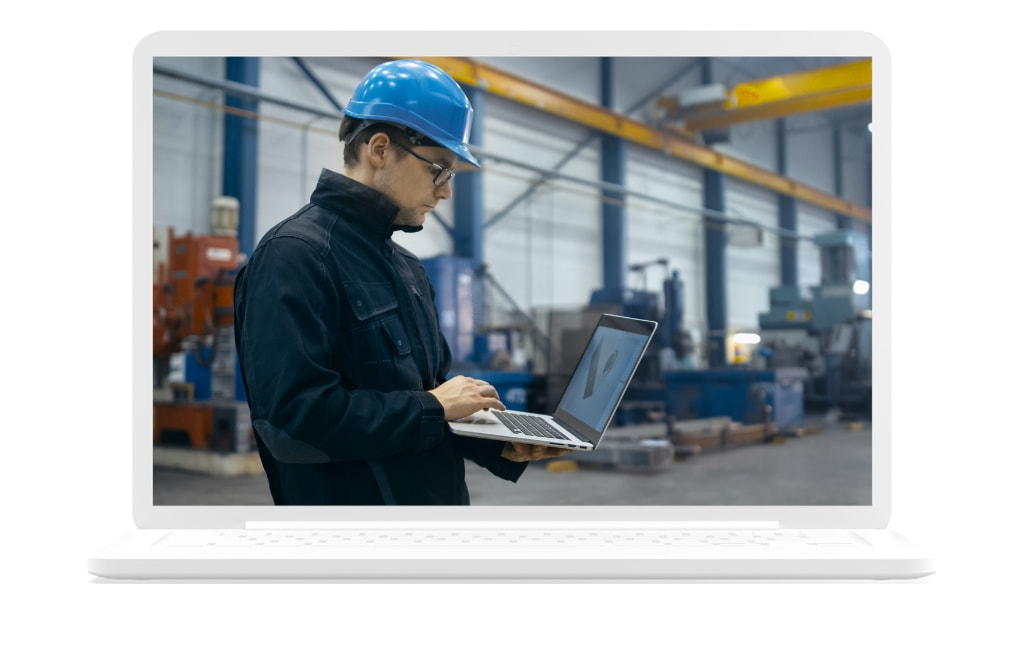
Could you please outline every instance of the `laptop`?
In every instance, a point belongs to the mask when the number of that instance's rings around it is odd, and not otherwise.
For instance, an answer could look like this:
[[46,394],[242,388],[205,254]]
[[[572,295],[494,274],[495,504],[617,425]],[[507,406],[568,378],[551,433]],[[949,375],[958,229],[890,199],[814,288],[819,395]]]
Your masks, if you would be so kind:
[[591,451],[596,449],[609,426],[618,407],[650,344],[658,325],[655,321],[635,319],[607,313],[601,315],[552,415],[505,411],[482,411],[449,424],[452,431],[459,435],[565,448],[577,451]]
[[[806,55],[853,55],[871,57],[874,65],[873,238],[874,346],[869,496],[865,501],[829,503],[744,502],[589,505],[566,494],[544,505],[475,505],[457,508],[411,507],[279,507],[257,503],[196,501],[185,504],[159,502],[155,499],[153,421],[152,239],[150,229],[170,207],[200,196],[183,194],[154,200],[154,167],[188,169],[185,179],[202,180],[206,161],[179,161],[154,153],[155,62],[164,57],[186,57],[191,65],[211,55],[282,53],[340,56],[372,56],[394,36],[387,33],[205,33],[157,33],[142,40],[134,54],[135,229],[133,239],[134,375],[132,441],[132,511],[136,527],[88,557],[86,567],[96,577],[116,581],[151,580],[703,580],[908,579],[926,577],[937,569],[931,553],[887,528],[891,510],[891,270],[889,177],[890,63],[885,45],[865,33],[573,33],[538,33],[527,40],[513,33],[465,32],[447,40],[430,33],[403,33],[402,49],[408,52],[435,53],[440,43],[456,43],[465,54],[523,54],[524,44],[558,44],[558,53],[659,56]],[[560,407],[579,420],[590,420],[573,402],[599,401],[606,410],[618,397],[601,391],[618,385],[614,374],[620,365],[633,365],[641,340],[614,347],[601,341],[603,334],[617,331],[601,324],[589,359],[581,362],[574,387]],[[196,130],[191,140],[168,140],[163,151],[215,139],[204,116],[175,125]],[[162,83],[168,99],[191,97],[208,106],[215,93]],[[280,131],[309,129],[308,114],[298,113]],[[277,100],[295,105],[297,84],[288,93],[278,90]],[[348,72],[351,81],[365,68],[361,61]],[[606,426],[603,412],[593,420],[595,431]],[[612,482],[617,475],[606,472],[591,480]],[[281,182],[277,192],[306,187]],[[737,459],[749,450],[728,451]],[[323,100],[312,91],[305,98]]]

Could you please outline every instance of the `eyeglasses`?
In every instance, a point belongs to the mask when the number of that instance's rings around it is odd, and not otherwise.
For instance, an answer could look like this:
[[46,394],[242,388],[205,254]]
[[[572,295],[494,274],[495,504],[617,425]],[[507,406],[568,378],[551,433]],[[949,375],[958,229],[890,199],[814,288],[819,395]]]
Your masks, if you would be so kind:
[[432,162],[414,152],[409,148],[394,141],[393,144],[412,155],[418,159],[432,166],[432,170],[434,173],[433,182],[436,187],[440,187],[449,182],[455,175],[454,171]]

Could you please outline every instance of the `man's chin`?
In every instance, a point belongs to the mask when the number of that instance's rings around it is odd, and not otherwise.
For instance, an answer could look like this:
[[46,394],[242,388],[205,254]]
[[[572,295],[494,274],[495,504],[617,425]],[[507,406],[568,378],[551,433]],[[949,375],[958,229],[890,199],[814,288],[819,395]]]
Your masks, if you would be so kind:
[[423,226],[426,221],[426,213],[422,213],[409,210],[399,214],[396,220],[396,223],[404,226]]
[[426,219],[424,214],[400,214],[393,223],[393,227],[404,232],[417,232],[423,229]]

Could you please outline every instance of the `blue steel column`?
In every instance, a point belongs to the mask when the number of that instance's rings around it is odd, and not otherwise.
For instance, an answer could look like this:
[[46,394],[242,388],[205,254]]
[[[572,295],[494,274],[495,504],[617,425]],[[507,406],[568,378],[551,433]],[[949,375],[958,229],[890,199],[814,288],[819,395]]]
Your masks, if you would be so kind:
[[[704,241],[705,247],[705,278],[708,333],[708,350],[709,368],[721,367],[726,364],[726,322],[727,318],[726,265],[726,234],[724,225],[711,219],[705,219]],[[705,209],[725,212],[725,200],[724,173],[709,169],[704,169],[704,186],[703,205]]]
[[[258,120],[226,112],[224,120],[224,138],[222,194],[239,200],[239,226],[238,231],[239,251],[248,256],[252,254],[256,233],[256,200],[258,145]],[[253,57],[228,57],[226,61],[226,80],[259,88],[260,59]],[[258,102],[227,94],[225,100],[226,106],[254,113],[258,111]]]
[[[798,286],[798,272],[796,251],[797,247],[797,239],[783,235],[780,238],[780,266],[781,286]],[[796,232],[797,227],[797,210],[796,199],[792,196],[780,193],[778,197],[779,207],[779,229]],[[776,123],[777,172],[782,175],[786,175],[788,166],[787,159],[785,119],[778,119]]]
[[866,153],[866,176],[867,188],[866,195],[867,207],[871,208],[873,200],[873,177],[872,146],[873,146],[872,139],[873,135],[870,129],[867,134],[865,151]]
[[[866,194],[867,206],[871,209],[873,200],[872,195],[873,190],[872,169],[872,135],[869,130],[866,140],[866,175],[867,189]],[[868,268],[868,273],[872,275],[871,280],[873,283],[873,238],[872,229],[869,225],[866,230],[869,251]],[[873,306],[873,291],[869,291],[868,296],[868,307]]]
[[[607,295],[613,295],[624,300],[626,269],[625,245],[626,239],[625,210],[621,192],[603,191],[603,198],[607,201],[602,204],[603,287]],[[626,151],[624,141],[616,136],[601,134],[601,165],[603,182],[624,187],[626,176]],[[613,110],[613,60],[604,56],[601,60],[601,94],[602,106]]]
[[[482,173],[479,169],[471,168],[460,172],[454,182],[454,215],[453,252],[456,257],[468,258],[472,260],[474,267],[479,267],[483,262],[483,213]],[[479,88],[468,86],[462,86],[474,110],[470,134],[470,144],[482,146],[485,93]]]
[[[835,197],[843,198],[842,154],[842,131],[836,127],[833,131],[834,192]],[[842,214],[837,214],[837,228],[844,229],[848,229],[852,227],[850,217]]]
[[[704,228],[705,268],[705,294],[708,330],[708,360],[710,369],[726,365],[726,320],[727,316],[726,269],[726,236],[725,227],[721,222],[706,218]],[[724,174],[720,171],[704,168],[703,173],[703,208],[725,213],[725,189]],[[703,58],[702,63],[702,84],[707,85],[712,83],[710,58]]]

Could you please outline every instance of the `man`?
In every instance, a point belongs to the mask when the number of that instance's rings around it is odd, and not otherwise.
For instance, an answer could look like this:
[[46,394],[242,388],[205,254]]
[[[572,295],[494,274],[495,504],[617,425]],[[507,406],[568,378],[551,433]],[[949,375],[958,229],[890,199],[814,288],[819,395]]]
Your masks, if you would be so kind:
[[344,145],[344,175],[324,169],[309,204],[267,232],[238,276],[235,287],[235,336],[257,444],[275,505],[468,504],[464,460],[470,459],[500,478],[516,482],[529,460],[562,455],[565,451],[543,447],[464,438],[453,435],[445,423],[486,408],[505,409],[492,384],[463,376],[446,379],[452,357],[439,326],[432,287],[418,258],[392,241],[392,233],[421,231],[428,212],[452,195],[451,178],[458,157],[480,167],[466,146],[473,109],[460,87],[444,72],[428,63],[408,60],[383,63],[359,83],[346,109],[339,136]]

